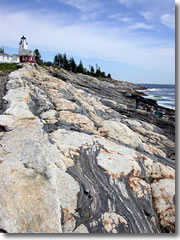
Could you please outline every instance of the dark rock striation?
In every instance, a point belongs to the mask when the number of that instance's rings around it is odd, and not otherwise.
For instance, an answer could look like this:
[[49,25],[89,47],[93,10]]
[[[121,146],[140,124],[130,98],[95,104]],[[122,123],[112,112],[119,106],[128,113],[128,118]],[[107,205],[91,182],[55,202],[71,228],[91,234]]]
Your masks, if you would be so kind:
[[[79,215],[76,219],[76,227],[82,222],[88,229],[88,231],[94,233],[99,232],[103,233],[110,232],[119,233],[117,232],[132,233],[156,233],[160,232],[157,220],[157,218],[152,205],[151,193],[144,194],[139,200],[137,194],[133,192],[129,185],[130,178],[133,173],[133,169],[128,175],[121,176],[115,180],[111,179],[110,175],[105,172],[104,169],[97,165],[97,157],[103,147],[100,145],[95,143],[86,149],[81,147],[79,151],[79,157],[75,157],[75,166],[68,168],[67,172],[76,179],[77,179],[80,185],[80,191],[78,195],[77,210]],[[112,216],[112,220],[114,214],[110,213],[106,222],[104,215],[109,212],[111,207],[112,207],[117,216],[118,224],[117,223],[111,226],[111,220],[108,218]],[[121,189],[120,185],[124,185],[125,195]],[[141,184],[141,191],[145,192],[145,187]],[[146,179],[146,175],[142,173],[140,177]],[[113,222],[116,222],[115,218]]]
[[6,109],[6,102],[3,98],[3,97],[6,93],[7,92],[5,86],[8,79],[9,72],[0,72],[0,114],[2,114]]

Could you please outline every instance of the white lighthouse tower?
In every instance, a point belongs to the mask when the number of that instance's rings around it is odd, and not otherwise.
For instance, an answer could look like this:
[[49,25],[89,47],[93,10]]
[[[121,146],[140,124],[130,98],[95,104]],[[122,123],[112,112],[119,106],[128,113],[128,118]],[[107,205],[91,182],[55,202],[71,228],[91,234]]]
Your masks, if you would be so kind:
[[28,44],[26,38],[24,36],[23,34],[23,36],[20,40],[19,47],[19,55],[22,55],[20,54],[24,51],[22,50],[27,50],[28,48]]

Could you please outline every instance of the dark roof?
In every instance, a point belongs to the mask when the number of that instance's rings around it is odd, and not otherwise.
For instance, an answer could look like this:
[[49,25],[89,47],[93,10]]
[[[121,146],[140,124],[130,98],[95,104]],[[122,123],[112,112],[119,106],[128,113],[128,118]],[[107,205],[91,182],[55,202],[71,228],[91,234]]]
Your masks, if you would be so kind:
[[8,54],[4,53],[0,53],[1,56],[11,56]]
[[20,39],[26,39],[23,34],[23,37]]
[[11,57],[15,56],[19,57],[19,54],[15,54],[11,55]]
[[20,56],[33,56],[33,55],[32,51],[27,49],[23,49],[20,53]]

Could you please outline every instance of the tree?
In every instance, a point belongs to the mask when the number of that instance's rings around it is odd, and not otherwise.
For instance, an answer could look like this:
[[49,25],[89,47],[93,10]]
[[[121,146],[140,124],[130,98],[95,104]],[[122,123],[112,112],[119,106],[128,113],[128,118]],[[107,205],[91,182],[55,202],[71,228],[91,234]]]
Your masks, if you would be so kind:
[[73,57],[71,57],[69,61],[70,70],[75,73],[77,72],[77,66]]
[[62,54],[58,53],[59,54],[55,55],[54,59],[54,63],[55,65],[63,67],[63,58]]
[[[112,74],[108,73],[107,77],[106,74],[103,70],[102,72],[100,68],[97,63],[95,66],[95,69],[93,66],[89,65],[89,70],[85,69],[82,62],[81,59],[78,66],[72,56],[68,61],[68,59],[65,52],[62,56],[62,54],[58,53],[54,58],[54,64],[58,66],[62,67],[66,70],[71,71],[75,73],[82,73],[84,74],[93,76],[98,77],[107,78],[111,79],[111,75]],[[37,52],[37,56],[41,57],[39,52],[36,48]],[[50,61],[49,63],[48,61],[47,65],[51,65]]]
[[81,59],[80,62],[77,68],[77,72],[80,73],[84,73],[84,69]]
[[34,52],[35,56],[35,60],[37,64],[42,64],[43,62],[41,59],[41,55],[38,49],[35,49]]
[[96,72],[98,68],[99,68],[97,63],[96,66]]
[[85,67],[83,70],[83,74],[88,75],[89,73],[89,72]]
[[57,65],[62,67],[63,63],[63,58],[62,54],[59,53],[57,56],[58,63],[59,64]]
[[111,79],[111,75],[112,74],[108,73],[107,78]]
[[101,75],[101,72],[100,67],[97,67],[96,70],[96,74],[94,74],[98,77],[102,76]]
[[50,61],[46,61],[48,62],[44,62],[44,65],[47,66],[53,66],[53,63]]
[[58,65],[58,59],[57,55],[55,55],[54,60],[54,65]]
[[65,52],[63,55],[62,65],[64,65],[62,67],[67,70],[69,70],[69,65],[66,54]]
[[101,73],[101,77],[105,78],[106,76],[104,71],[102,72]]
[[91,65],[90,70],[91,75],[95,76],[94,75],[94,67],[92,66]]

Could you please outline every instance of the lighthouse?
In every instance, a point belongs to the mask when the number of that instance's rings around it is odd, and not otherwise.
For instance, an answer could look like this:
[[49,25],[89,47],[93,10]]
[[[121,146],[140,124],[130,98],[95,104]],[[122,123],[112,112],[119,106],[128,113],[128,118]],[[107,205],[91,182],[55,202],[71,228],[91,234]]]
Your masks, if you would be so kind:
[[29,62],[34,63],[35,61],[35,57],[31,50],[28,49],[28,44],[26,39],[24,35],[23,35],[20,40],[19,47],[19,51],[20,63],[24,63]]
[[28,49],[28,44],[26,38],[24,36],[23,34],[23,36],[20,40],[19,47],[19,56],[24,49]]

